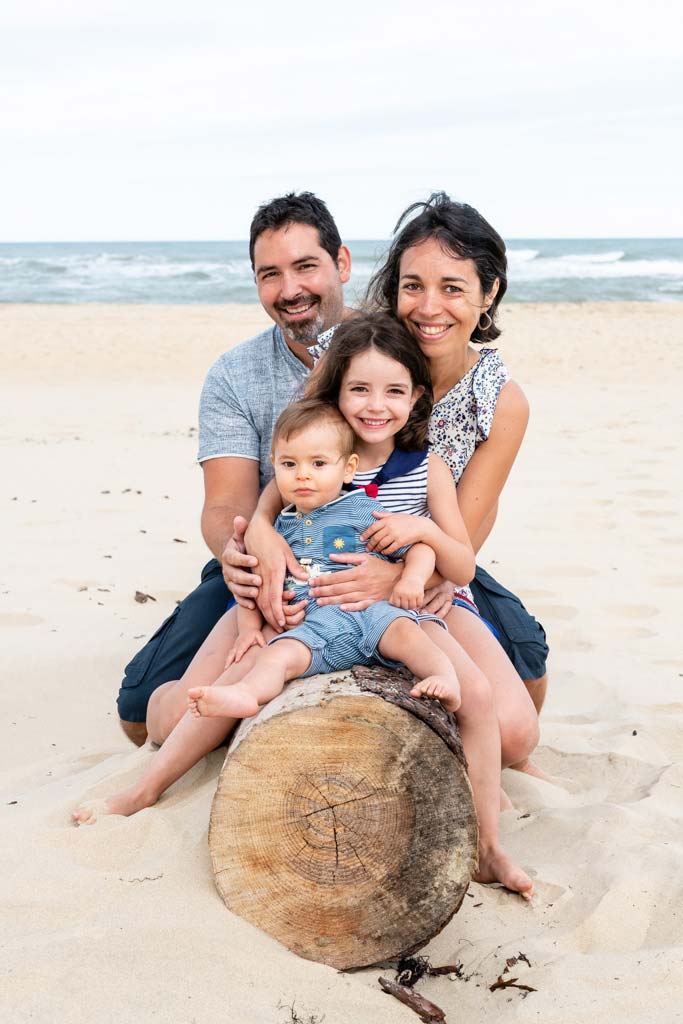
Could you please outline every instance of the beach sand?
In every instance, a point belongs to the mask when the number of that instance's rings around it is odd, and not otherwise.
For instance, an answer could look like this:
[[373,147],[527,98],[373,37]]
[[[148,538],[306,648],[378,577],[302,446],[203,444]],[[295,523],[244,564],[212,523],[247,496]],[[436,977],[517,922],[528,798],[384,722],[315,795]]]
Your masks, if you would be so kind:
[[[300,959],[225,909],[213,885],[206,828],[222,752],[207,757],[159,803],[131,819],[110,817],[91,827],[73,828],[68,815],[83,795],[105,795],[142,771],[154,752],[134,748],[119,730],[114,702],[124,664],[190,588],[208,556],[200,536],[201,473],[196,464],[196,404],[204,373],[215,356],[268,322],[258,307],[0,306],[3,374],[0,623],[3,658],[1,772],[2,1018],[8,1022],[219,1022],[283,1024],[298,1016],[331,1024],[418,1021],[417,1016],[378,989],[379,968],[346,975]],[[501,351],[532,403],[531,428],[502,500],[498,524],[480,560],[523,598],[547,629],[552,650],[551,682],[536,761],[560,780],[558,787],[507,771],[503,782],[516,807],[501,816],[504,842],[534,877],[537,895],[530,906],[506,892],[473,884],[460,912],[425,951],[435,964],[462,963],[467,980],[427,979],[417,989],[445,1009],[448,1022],[672,1022],[683,1018],[683,827],[681,592],[683,574],[680,472],[683,304],[512,305],[505,313]],[[507,974],[538,990],[489,990],[512,956],[527,956]],[[136,604],[136,590],[156,598]]]

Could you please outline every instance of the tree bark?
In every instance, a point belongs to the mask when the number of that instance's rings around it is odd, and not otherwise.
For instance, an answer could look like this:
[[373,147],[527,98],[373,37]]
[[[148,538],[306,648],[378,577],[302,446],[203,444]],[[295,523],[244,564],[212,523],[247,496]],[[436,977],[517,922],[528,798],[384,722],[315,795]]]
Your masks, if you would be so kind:
[[298,955],[342,969],[369,965],[415,952],[441,930],[459,908],[477,861],[477,825],[465,761],[455,720],[437,702],[409,697],[413,677],[406,671],[356,667],[349,672],[297,680],[237,731],[225,761],[211,813],[209,843],[217,886],[228,908],[270,934]]

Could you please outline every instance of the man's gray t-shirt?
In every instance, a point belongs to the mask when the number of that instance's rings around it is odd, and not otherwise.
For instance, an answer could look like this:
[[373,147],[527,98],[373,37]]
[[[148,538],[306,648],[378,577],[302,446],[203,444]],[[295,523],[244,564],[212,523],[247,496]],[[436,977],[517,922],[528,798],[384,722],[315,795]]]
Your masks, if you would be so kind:
[[199,463],[212,458],[230,456],[252,459],[259,462],[261,490],[273,475],[270,459],[272,431],[277,418],[286,405],[300,396],[309,370],[289,349],[279,327],[274,326],[220,356],[208,371],[201,395],[199,409],[199,440],[198,459]]

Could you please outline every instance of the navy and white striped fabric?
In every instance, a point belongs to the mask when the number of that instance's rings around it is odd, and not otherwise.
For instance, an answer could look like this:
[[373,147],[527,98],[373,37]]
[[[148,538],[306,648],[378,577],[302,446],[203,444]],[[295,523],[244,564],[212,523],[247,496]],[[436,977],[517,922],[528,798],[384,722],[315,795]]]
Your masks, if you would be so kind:
[[[378,496],[385,511],[392,513],[402,512],[430,517],[427,499],[427,489],[429,453],[425,452],[422,462],[405,474],[395,477],[380,485]],[[360,488],[372,483],[382,467],[377,467],[370,470],[356,473],[353,482],[353,487]]]

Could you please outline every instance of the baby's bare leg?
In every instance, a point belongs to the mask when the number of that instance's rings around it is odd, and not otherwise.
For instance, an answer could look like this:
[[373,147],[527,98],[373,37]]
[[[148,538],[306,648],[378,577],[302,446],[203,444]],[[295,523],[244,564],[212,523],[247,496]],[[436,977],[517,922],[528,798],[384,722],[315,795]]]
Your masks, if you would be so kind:
[[307,670],[311,661],[311,651],[300,641],[293,639],[283,639],[263,649],[252,668],[240,682],[228,686],[194,687],[188,691],[189,710],[194,717],[244,718],[254,716],[261,706],[267,703],[281,692],[286,682],[297,677]]
[[157,743],[164,743],[187,710],[187,692],[190,687],[214,680],[222,673],[228,653],[234,645],[237,635],[236,608],[232,608],[221,617],[199,649],[181,679],[163,684],[154,691],[150,698],[147,713],[147,728],[149,738]]
[[[149,768],[136,784],[103,800],[85,802],[73,812],[72,817],[77,824],[93,823],[101,814],[116,814],[128,816],[157,802],[162,793],[203,757],[221,743],[236,725],[236,718],[195,719],[187,710],[153,759]],[[256,647],[249,650],[240,662],[220,674],[220,685],[229,687],[238,683],[251,670],[263,648]],[[188,671],[194,666],[196,671],[198,662],[197,657]],[[226,652],[220,666],[224,666]]]
[[402,663],[421,680],[411,691],[411,695],[417,697],[424,696],[439,700],[448,711],[456,711],[460,704],[460,691],[457,674],[451,661],[419,626],[415,621],[404,616],[393,621],[382,636],[378,646],[379,653],[384,657]]

